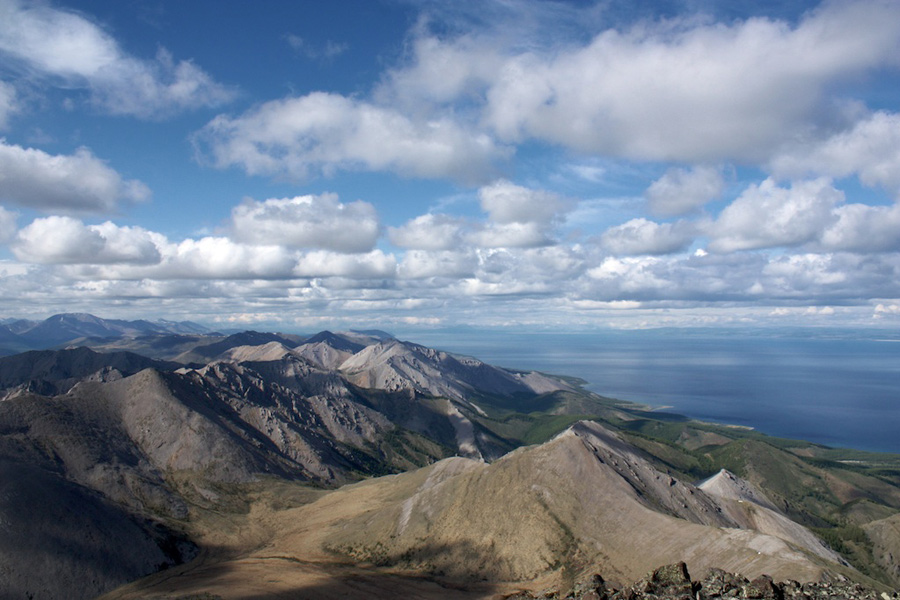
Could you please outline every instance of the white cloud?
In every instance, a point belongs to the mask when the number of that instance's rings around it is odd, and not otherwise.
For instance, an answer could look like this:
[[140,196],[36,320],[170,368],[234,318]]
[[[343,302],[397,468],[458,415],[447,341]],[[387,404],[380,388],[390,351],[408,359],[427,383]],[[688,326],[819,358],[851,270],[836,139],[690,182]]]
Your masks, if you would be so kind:
[[834,208],[845,199],[843,193],[831,186],[831,180],[824,178],[794,183],[789,189],[780,187],[770,178],[757,185],[751,185],[742,194],[720,213],[719,217],[707,228],[710,238],[709,249],[718,252],[728,252],[785,246],[797,246],[815,241],[837,218],[834,213]]
[[347,204],[340,203],[336,194],[325,194],[317,196],[310,195],[281,199],[271,199],[261,202],[250,200],[232,209],[232,229],[235,239],[244,243],[267,245],[280,245],[297,248],[318,248],[343,252],[366,252],[372,249],[379,235],[380,227],[375,208],[369,203],[358,201]]
[[653,255],[666,254],[683,251],[692,243],[695,233],[694,228],[691,224],[681,221],[674,223],[656,223],[643,218],[636,218],[616,227],[612,227],[602,234],[600,241],[602,247],[612,253],[619,255],[637,255],[646,254]]
[[456,279],[470,277],[474,277],[478,264],[477,256],[471,251],[442,251],[408,250],[399,266],[398,272],[401,278],[410,279],[418,279],[438,277]]
[[234,96],[232,91],[217,83],[204,71],[189,61],[175,62],[168,52],[160,50],[154,60],[142,60],[126,54],[113,37],[96,24],[78,14],[40,4],[25,4],[17,0],[1,0],[0,5],[0,52],[24,66],[33,77],[59,78],[65,87],[82,86],[91,90],[93,102],[108,112],[146,117],[161,117],[180,110],[223,104]]
[[843,177],[856,173],[863,183],[870,186],[882,186],[892,191],[900,191],[900,114],[879,111],[856,123],[851,129],[837,133],[820,143],[805,143],[786,151],[773,159],[771,163],[771,170],[779,176],[797,177],[809,174],[826,174],[833,177]]
[[835,211],[837,220],[822,233],[820,244],[824,249],[832,251],[869,252],[890,252],[900,250],[900,205],[896,204],[889,206],[870,206],[862,204],[849,204],[838,207]]
[[218,167],[240,166],[249,174],[285,175],[302,179],[321,173],[329,175],[338,170],[391,171],[404,176],[423,177],[449,177],[469,182],[481,180],[491,172],[493,162],[508,155],[507,150],[497,147],[487,135],[468,131],[449,118],[414,120],[394,110],[334,94],[315,92],[305,96],[267,102],[234,119],[221,115],[209,123],[195,139],[201,147],[205,147]]
[[0,199],[7,202],[44,211],[60,211],[68,213],[107,212],[115,210],[119,203],[146,200],[151,193],[146,185],[136,180],[126,180],[85,148],[80,148],[72,155],[50,155],[40,150],[7,144],[0,138]]
[[98,225],[86,226],[80,221],[70,217],[53,216],[35,220],[20,231],[13,243],[13,251],[20,260],[27,262],[50,264],[108,264],[117,263],[140,264],[156,264],[161,257],[157,244],[162,241],[162,237],[137,227],[120,227],[108,222]]
[[602,290],[606,297],[600,299],[642,299],[647,294],[653,295],[663,290],[675,290],[677,286],[660,271],[659,267],[667,264],[663,260],[653,257],[607,257],[599,265],[588,270],[586,275],[591,279],[604,283]]
[[491,220],[499,224],[528,223],[551,224],[559,219],[562,214],[570,208],[570,203],[551,192],[523,187],[504,180],[500,180],[481,188],[478,193],[483,210],[488,213]]
[[768,159],[784,143],[817,128],[831,128],[842,116],[831,100],[832,85],[895,62],[900,51],[900,5],[886,0],[867,0],[855,2],[829,2],[803,16],[797,24],[759,17],[725,24],[693,17],[638,22],[627,28],[604,30],[584,45],[540,44],[520,37],[497,35],[498,25],[452,37],[430,33],[425,26],[415,33],[411,65],[388,74],[383,97],[415,110],[439,110],[453,103],[470,114],[481,110],[481,123],[507,143],[538,139],[581,151],[644,160],[696,162],[729,160],[756,161]]
[[526,248],[550,245],[554,243],[548,235],[547,227],[539,223],[529,222],[512,222],[499,224],[489,224],[467,234],[464,239],[469,243],[482,248]]
[[396,272],[397,263],[395,257],[378,250],[374,250],[365,254],[350,255],[325,251],[316,251],[308,253],[301,258],[294,270],[294,275],[301,277],[344,277],[356,279],[379,278],[393,278]]
[[191,278],[202,279],[291,279],[296,262],[296,255],[279,246],[244,245],[222,237],[205,237],[197,240],[189,239],[176,244],[169,244],[162,249],[163,257],[159,265],[144,269],[117,268],[106,271],[102,276],[108,279],[126,278],[183,279]]
[[459,219],[448,215],[438,214],[425,214],[410,220],[399,227],[388,227],[388,235],[391,243],[404,248],[423,250],[448,250],[458,247],[461,242],[461,233],[464,223]]
[[482,88],[491,82],[502,67],[504,60],[492,40],[469,35],[462,36],[448,43],[431,36],[419,34],[413,39],[410,65],[389,72],[384,83],[377,92],[377,96],[387,103],[407,103],[414,106],[423,101],[438,103],[452,102],[461,96],[478,94]]
[[699,166],[690,170],[675,168],[670,169],[659,179],[653,182],[645,193],[652,213],[662,216],[674,216],[687,214],[695,211],[708,202],[719,197],[724,192],[724,181],[718,168],[707,166]]
[[17,228],[16,221],[18,216],[16,212],[9,211],[0,206],[0,244],[6,243],[14,237]]
[[18,111],[17,93],[13,85],[0,80],[0,129],[6,128],[10,117]]
[[900,315],[900,305],[896,304],[886,304],[880,303],[875,306],[873,317],[877,319],[882,318],[886,315],[893,316]]
[[[765,287],[769,293],[789,295],[795,295],[800,291],[846,283],[851,278],[849,272],[843,270],[848,265],[839,257],[829,254],[820,254],[806,253],[779,257],[772,260],[763,268],[762,273],[770,282]],[[854,261],[850,263],[858,267],[859,261]]]

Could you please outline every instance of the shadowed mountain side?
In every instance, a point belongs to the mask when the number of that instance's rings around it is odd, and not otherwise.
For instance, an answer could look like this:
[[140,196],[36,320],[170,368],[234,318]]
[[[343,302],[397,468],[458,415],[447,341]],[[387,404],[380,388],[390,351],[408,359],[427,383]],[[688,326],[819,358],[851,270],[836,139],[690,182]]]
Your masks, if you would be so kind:
[[62,598],[71,599],[92,598],[102,592],[192,557],[195,552],[193,545],[176,537],[162,526],[130,515],[120,507],[92,491],[39,468],[0,459],[0,591],[0,598]]
[[220,334],[151,334],[132,337],[124,337],[111,340],[86,338],[81,341],[80,345],[105,353],[120,351],[127,351],[158,360],[174,361],[178,356],[189,352],[195,347],[208,344],[226,337]]
[[66,393],[75,384],[83,380],[108,381],[132,375],[146,368],[155,368],[159,370],[174,370],[182,366],[176,363],[158,361],[130,352],[114,352],[101,354],[83,347],[57,351],[32,351],[8,357],[0,358],[0,391],[5,390],[5,394],[0,393],[0,398],[18,393],[29,392],[50,396]]
[[[338,599],[468,600],[496,598],[515,590],[503,585],[488,582],[456,581],[412,573],[338,563],[300,560],[292,556],[273,555],[263,553],[223,563],[206,564],[196,567],[188,565],[188,576],[165,572],[121,588],[102,596],[98,600],[133,600],[146,598],[163,599],[269,600],[274,598],[327,600]],[[435,553],[449,549],[435,548]]]
[[280,453],[301,466],[319,482],[334,485],[354,480],[365,474],[380,474],[423,465],[445,456],[450,451],[430,439],[395,424],[335,373],[318,369],[300,357],[285,355],[281,360],[235,364],[217,363],[186,374],[207,387],[246,424],[262,434]]
[[52,316],[42,321],[17,320],[9,322],[0,328],[0,356],[28,350],[47,349],[77,343],[82,346],[84,341],[91,340],[95,343],[108,343],[116,339],[131,338],[138,336],[174,334],[195,334],[208,332],[206,328],[195,323],[160,320],[152,322],[144,320],[131,321],[104,319],[89,314],[79,313],[65,313]]
[[241,346],[258,346],[273,342],[277,342],[289,348],[296,346],[297,342],[284,336],[272,333],[263,333],[252,331],[247,331],[240,333],[234,334],[207,344],[197,346],[173,359],[181,363],[206,363],[218,357],[229,350]]

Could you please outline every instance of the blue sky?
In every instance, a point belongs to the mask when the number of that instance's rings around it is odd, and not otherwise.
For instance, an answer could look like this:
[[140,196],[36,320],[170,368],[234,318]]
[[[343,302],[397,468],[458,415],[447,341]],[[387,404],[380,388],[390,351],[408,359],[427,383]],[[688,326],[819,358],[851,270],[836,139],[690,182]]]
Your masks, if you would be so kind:
[[900,3],[883,0],[844,2],[615,2],[364,0],[328,2],[108,1],[52,2],[0,0],[0,293],[5,317],[40,317],[63,311],[85,311],[110,317],[191,319],[215,325],[307,330],[325,327],[517,327],[526,329],[730,325],[773,326],[814,325],[895,327],[900,308]]

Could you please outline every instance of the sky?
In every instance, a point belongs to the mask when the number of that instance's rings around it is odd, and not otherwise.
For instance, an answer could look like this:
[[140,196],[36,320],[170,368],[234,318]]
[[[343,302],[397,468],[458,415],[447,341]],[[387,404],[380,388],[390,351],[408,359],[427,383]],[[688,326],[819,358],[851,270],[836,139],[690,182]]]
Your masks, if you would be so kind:
[[894,328],[900,323],[900,1],[880,0],[827,2],[709,1],[365,0],[247,2],[134,0],[0,1],[0,317],[41,318],[60,312],[90,312],[104,317],[189,319],[210,325],[304,331],[326,328],[507,327],[537,331],[676,326],[833,326]]

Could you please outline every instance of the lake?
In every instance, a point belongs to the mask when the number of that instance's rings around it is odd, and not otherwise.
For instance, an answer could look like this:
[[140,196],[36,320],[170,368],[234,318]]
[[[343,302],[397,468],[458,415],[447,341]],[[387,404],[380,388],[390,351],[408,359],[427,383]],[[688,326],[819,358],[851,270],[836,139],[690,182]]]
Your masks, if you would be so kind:
[[876,330],[691,330],[669,329],[583,333],[515,333],[504,331],[417,331],[406,338],[434,348],[470,355],[499,366],[576,376],[588,381],[587,388],[605,396],[657,406],[701,420],[748,426],[767,434],[862,450],[900,453],[900,336]]

